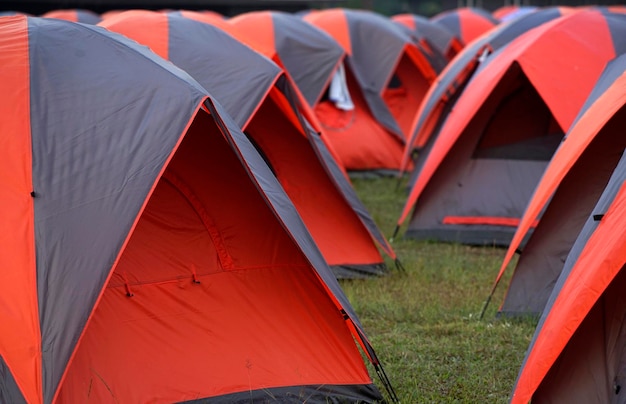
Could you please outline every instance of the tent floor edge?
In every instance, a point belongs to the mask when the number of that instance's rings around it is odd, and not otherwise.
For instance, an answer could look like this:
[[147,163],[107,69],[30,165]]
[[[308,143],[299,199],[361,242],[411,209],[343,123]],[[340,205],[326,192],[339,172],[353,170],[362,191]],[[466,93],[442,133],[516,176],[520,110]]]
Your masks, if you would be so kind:
[[364,279],[386,275],[388,271],[388,269],[385,263],[375,263],[369,264],[358,265],[354,264],[338,265],[331,265],[331,268],[334,274],[337,279]]
[[215,397],[205,398],[181,402],[185,404],[227,404],[274,403],[297,404],[295,403],[346,404],[350,403],[357,404],[384,404],[385,401],[381,393],[374,384],[360,385],[314,385],[300,386],[278,387],[234,393]]

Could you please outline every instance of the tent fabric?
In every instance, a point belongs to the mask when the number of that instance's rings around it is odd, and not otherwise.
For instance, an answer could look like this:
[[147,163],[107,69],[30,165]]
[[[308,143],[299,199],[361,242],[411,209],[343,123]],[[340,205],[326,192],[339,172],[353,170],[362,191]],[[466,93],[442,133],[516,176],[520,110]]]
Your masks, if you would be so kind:
[[625,58],[620,56],[608,64],[564,140],[552,159],[536,189],[526,209],[504,259],[493,286],[494,290],[519,247],[521,238],[527,237],[529,222],[541,214],[541,222],[524,248],[515,267],[505,298],[499,310],[503,315],[541,315],[553,286],[562,270],[566,258],[589,213],[597,201],[626,146],[626,138],[620,134],[626,119],[623,96],[626,89]]
[[420,15],[412,14],[398,14],[391,17],[391,20],[408,28],[416,37],[419,43],[425,42],[427,46],[445,57],[448,61],[453,59],[463,48],[464,46],[447,28],[433,22],[427,18]]
[[626,308],[623,292],[626,279],[624,268],[626,261],[624,245],[626,238],[624,232],[625,224],[626,193],[624,188],[626,161],[622,158],[610,179],[601,197],[589,216],[570,252],[542,315],[525,357],[512,393],[511,403],[525,403],[531,400],[545,402],[557,400],[584,402],[603,402],[616,403],[623,402],[626,391],[622,388],[626,382],[623,372],[626,337],[624,333],[624,316]]
[[469,44],[475,39],[499,24],[499,20],[495,18],[487,11],[480,8],[472,7],[462,7],[455,9],[444,11],[431,17],[431,21],[444,27],[449,31],[465,46]]
[[233,25],[238,33],[238,38],[258,50],[284,68],[291,77],[309,105],[314,106],[322,97],[325,90],[328,86],[333,75],[343,60],[345,53],[341,46],[328,34],[298,17],[288,13],[276,11],[257,11],[240,14],[231,18],[227,21]]
[[41,17],[48,18],[54,18],[61,19],[69,21],[90,24],[94,25],[101,21],[102,19],[100,15],[89,10],[83,9],[61,9],[57,10],[53,10],[45,13],[41,15]]
[[410,125],[418,105],[436,75],[426,56],[419,50],[406,30],[386,18],[375,13],[362,10],[350,10],[337,8],[320,11],[303,16],[305,20],[326,31],[342,45],[348,56],[345,62],[347,83],[356,109],[352,111],[340,111],[329,102],[319,103],[316,109],[317,115],[324,126],[334,148],[348,171],[397,170],[399,163],[398,150],[402,149]]
[[[374,364],[378,362],[358,319],[295,209],[266,164],[224,109],[190,76],[137,43],[96,26],[51,19],[19,16],[0,20],[4,101],[0,105],[4,117],[1,133],[12,133],[2,138],[2,222],[12,230],[3,233],[2,244],[12,253],[1,255],[0,320],[6,328],[0,338],[0,397],[7,402],[77,402],[88,396],[98,402],[173,402],[234,393],[317,385],[336,387],[340,398],[351,385],[354,398],[380,396],[370,379],[355,342],[356,338]],[[203,360],[212,349],[222,360]],[[209,383],[198,376],[211,373],[219,375]],[[226,325],[215,330],[208,319]],[[295,367],[284,372],[288,359]]]
[[[154,49],[162,43],[162,38],[168,36],[160,54],[193,76],[235,115],[241,114],[240,105],[249,105],[249,115],[244,115],[238,121],[244,131],[259,148],[299,212],[329,264],[334,268],[338,277],[362,277],[385,274],[386,268],[376,242],[395,260],[395,253],[361,204],[355,204],[357,198],[353,188],[332,171],[337,171],[337,163],[327,157],[331,154],[322,144],[313,140],[317,135],[304,122],[304,118],[298,113],[297,94],[277,65],[239,42],[219,28],[174,13],[166,14],[144,11],[124,13],[101,24],[107,28],[126,35]],[[256,83],[249,92],[248,88],[255,79]],[[324,154],[327,158],[320,158],[319,153]]]
[[[448,231],[448,240],[458,240],[466,229],[480,232],[481,228],[461,227],[447,227],[440,222],[446,216],[521,217],[528,201],[548,162],[544,159],[534,160],[529,157],[521,159],[513,154],[517,144],[525,144],[529,141],[540,142],[545,148],[544,156],[554,152],[564,131],[568,129],[602,71],[606,63],[624,50],[621,38],[624,34],[616,35],[617,31],[626,29],[622,15],[606,15],[596,11],[582,11],[547,22],[519,37],[493,54],[479,68],[458,99],[443,125],[414,182],[398,222],[399,227],[414,209],[406,234],[427,238],[430,229],[439,233]],[[513,235],[514,228],[485,228],[485,238],[477,238],[470,243],[508,245]],[[497,159],[480,157],[481,149],[504,147],[511,155]],[[585,25],[596,36],[592,44],[581,32]],[[495,240],[489,235],[494,230],[505,231],[505,238]],[[495,171],[489,171],[488,167],[499,162],[506,165]],[[570,87],[572,82],[579,83],[575,88]],[[497,191],[496,185],[503,188],[501,193]],[[569,97],[561,97],[566,91]]]
[[439,75],[437,79],[429,89],[415,117],[410,134],[405,147],[402,164],[404,170],[409,161],[414,149],[425,149],[429,142],[433,142],[445,118],[480,64],[485,60],[487,55],[495,52],[504,47],[519,36],[532,29],[561,16],[565,15],[568,11],[563,8],[554,7],[547,8],[507,24],[499,25],[463,49],[460,53]]

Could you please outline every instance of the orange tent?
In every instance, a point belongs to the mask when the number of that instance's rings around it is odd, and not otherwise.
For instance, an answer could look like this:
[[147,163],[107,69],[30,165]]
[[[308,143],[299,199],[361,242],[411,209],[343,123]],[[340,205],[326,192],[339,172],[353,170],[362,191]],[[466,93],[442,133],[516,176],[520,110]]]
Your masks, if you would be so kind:
[[607,62],[626,49],[622,36],[626,31],[626,17],[589,10],[570,14],[553,20],[525,33],[485,60],[459,97],[444,123],[437,138],[425,155],[398,223],[398,228],[412,213],[406,235],[410,237],[442,240],[482,245],[508,245],[521,216],[551,157],[589,94]]
[[[519,373],[512,393],[511,404],[519,404],[531,402],[597,402],[602,403],[623,402],[626,398],[624,366],[626,362],[626,335],[625,331],[626,303],[623,292],[626,287],[626,211],[626,160],[622,156],[597,203],[589,215],[568,256],[544,310]],[[589,189],[583,184],[578,191],[585,192]],[[623,95],[620,101],[623,116]]]
[[[626,111],[623,95],[626,91],[626,59],[622,56],[611,62],[603,73],[562,144],[553,157],[535,191],[526,209],[506,254],[492,290],[496,288],[504,272],[525,237],[529,238],[515,266],[508,290],[499,312],[505,315],[526,315],[539,316],[544,309],[554,285],[562,271],[564,263],[576,239],[620,159],[626,146],[626,136],[622,136],[622,129],[626,121]],[[530,236],[531,224],[540,216],[542,220]]]
[[348,170],[359,171],[398,172],[405,141],[419,104],[436,75],[426,56],[420,51],[407,31],[383,16],[363,10],[329,9],[307,14],[304,19],[327,32],[343,47],[347,55],[344,65],[346,77],[340,79],[351,98],[352,108],[343,106],[328,96],[316,106],[316,114],[326,129],[332,144]]
[[463,48],[464,46],[456,36],[445,27],[432,21],[425,17],[414,14],[399,14],[391,17],[391,20],[408,28],[416,37],[417,41],[427,49],[435,51],[439,54],[444,56],[448,61],[452,60]]
[[494,17],[487,11],[480,8],[470,7],[464,7],[455,9],[444,11],[432,17],[430,20],[448,29],[457,39],[465,47],[474,40],[497,25],[500,21]]
[[278,66],[239,42],[219,28],[194,19],[193,13],[159,13],[148,11],[129,11],[103,22],[102,26],[130,37],[145,45],[186,71],[217,98],[258,148],[298,210],[327,261],[341,279],[385,274],[386,266],[376,243],[392,258],[396,259],[395,253],[357,196],[354,190],[318,136],[310,127],[299,109],[298,98],[289,80]]
[[222,107],[187,74],[135,42],[96,26],[51,19],[19,16],[0,18],[0,39],[3,79],[2,122],[2,144],[0,202],[3,227],[0,281],[0,401],[10,403],[144,402],[167,403],[206,399],[228,402],[273,399],[285,401],[300,397],[315,401],[374,401],[382,399],[367,372],[357,341],[377,368],[379,364],[356,315],[285,193],[259,154]]
[[60,10],[55,10],[44,13],[41,17],[48,18],[54,18],[61,19],[69,21],[76,22],[91,24],[96,24],[102,20],[101,16],[96,13],[89,10],[83,9],[58,9]]

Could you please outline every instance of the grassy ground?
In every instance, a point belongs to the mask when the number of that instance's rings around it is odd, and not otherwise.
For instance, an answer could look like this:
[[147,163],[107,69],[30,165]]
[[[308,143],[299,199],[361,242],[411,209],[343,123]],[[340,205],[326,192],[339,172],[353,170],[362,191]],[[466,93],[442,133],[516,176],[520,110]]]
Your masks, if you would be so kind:
[[[495,315],[508,282],[507,276],[498,288],[482,321],[479,316],[505,253],[503,249],[470,247],[459,245],[406,240],[399,236],[392,244],[406,271],[393,270],[389,275],[377,279],[359,280],[343,280],[341,284],[360,318],[394,388],[402,403],[439,403],[450,402],[473,403],[503,403],[507,401],[535,326],[534,321],[497,319]],[[392,178],[377,179],[354,179],[353,183],[358,193],[384,234],[388,237],[392,234],[406,197],[403,187],[397,188],[397,180]],[[376,384],[383,390],[382,385],[372,372]]]

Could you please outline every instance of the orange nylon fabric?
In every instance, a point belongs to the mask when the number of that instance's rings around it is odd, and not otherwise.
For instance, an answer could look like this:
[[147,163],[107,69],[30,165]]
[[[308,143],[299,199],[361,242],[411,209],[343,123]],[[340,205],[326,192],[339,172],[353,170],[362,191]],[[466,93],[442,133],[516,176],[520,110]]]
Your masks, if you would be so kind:
[[329,265],[355,264],[360,265],[378,264],[384,262],[368,231],[328,177],[316,154],[302,133],[297,122],[290,121],[279,106],[280,100],[287,101],[277,90],[273,90],[270,98],[264,102],[246,130],[260,147],[271,163],[278,179],[295,206],[323,255]]
[[[489,62],[478,75],[474,76],[448,116],[416,182],[413,187],[398,221],[398,226],[403,223],[428,182],[449,151],[461,134],[463,129],[475,114],[499,80],[511,64],[518,61],[531,82],[542,97],[564,132],[568,129],[606,64],[612,57],[612,53],[606,49],[612,42],[601,13],[589,11],[571,14],[551,21],[522,35],[512,42],[503,53]],[[576,66],[558,66],[558,81],[553,74],[546,74],[546,64],[537,62],[554,53],[556,49],[579,55],[580,64]],[[595,44],[596,38],[587,43],[588,47],[578,47],[566,39],[570,33],[580,32],[586,26],[602,44]],[[576,89],[563,98],[558,82],[577,82]],[[584,95],[578,88],[583,88],[587,91]]]
[[542,178],[538,184],[511,242],[493,286],[494,290],[501,279],[515,252],[550,198],[568,172],[589,144],[607,122],[626,102],[626,74],[623,74],[585,113],[575,124],[567,135],[565,139],[555,153]]
[[[469,224],[474,225],[492,225],[505,226],[516,227],[520,224],[520,219],[516,218],[502,217],[487,217],[447,216],[442,219],[442,224],[463,225]],[[539,221],[534,221],[531,225],[531,227],[536,227]]]
[[55,10],[47,12],[41,15],[41,17],[46,18],[53,18],[60,19],[73,22],[78,22],[78,16],[76,10],[72,10],[68,9],[67,10],[63,9],[64,10]]
[[413,31],[417,28],[415,20],[411,14],[399,14],[391,17],[391,20],[399,23],[405,26]]
[[228,23],[233,26],[233,31],[238,39],[252,48],[271,59],[274,59],[277,54],[272,15],[270,11],[260,11],[244,13],[229,19]]
[[400,88],[390,88],[386,86],[381,95],[391,112],[399,126],[406,140],[411,134],[412,124],[416,116],[416,112],[425,96],[431,84],[436,79],[436,74],[421,52],[412,46],[406,45],[399,59],[393,72],[402,84]]
[[511,399],[512,404],[525,403],[529,402],[537,388],[591,308],[626,262],[626,250],[624,246],[626,239],[626,185],[622,185],[613,202],[586,245],[558,295],[527,357],[525,365],[521,371]]
[[[119,33],[133,39],[141,44],[146,44],[155,53],[165,59],[168,59],[169,53],[169,40],[167,14],[144,10],[130,10],[118,14],[112,17],[103,20],[98,25]],[[142,26],[137,26],[128,23],[124,20],[130,16],[140,18],[145,21],[150,21],[153,29],[147,30]]]
[[304,16],[304,20],[322,29],[333,37],[343,48],[348,55],[352,55],[351,41],[348,24],[343,10],[339,9],[329,9],[307,14]]
[[37,274],[35,256],[34,212],[32,192],[32,157],[30,115],[30,79],[28,31],[27,20],[24,16],[0,18],[0,71],[2,75],[0,86],[3,96],[0,100],[0,112],[4,118],[0,126],[0,150],[2,154],[0,161],[0,204],[0,221],[3,225],[0,240],[4,252],[0,256],[0,320],[3,329],[0,339],[0,353],[28,403],[43,403],[42,378],[42,354],[37,297]]
[[462,8],[458,10],[458,15],[460,22],[461,39],[464,45],[466,45],[493,28],[496,25],[492,22],[466,8]]
[[[579,110],[594,86],[597,78],[604,68],[607,62],[616,56],[610,31],[602,14],[597,11],[584,11],[554,20],[554,29],[546,30],[541,40],[529,48],[520,56],[519,60],[526,74],[548,106],[559,124],[564,131],[568,130]],[[536,62],[556,53],[564,55],[581,55],[573,66],[571,59],[565,58],[551,58],[550,66],[546,66]],[[563,96],[562,88],[557,82],[568,77],[577,84],[568,87],[567,96]],[[584,42],[568,40],[571,35],[580,37],[579,32],[585,32]],[[553,75],[558,75],[561,80],[555,80]],[[547,69],[555,74],[546,74]]]
[[232,30],[232,25],[226,20],[218,14],[214,12],[208,11],[197,11],[181,10],[180,13],[183,17],[206,23],[220,28],[225,31],[230,33],[229,29]]
[[[163,175],[167,179],[171,174],[185,183],[186,191],[165,179],[161,180],[144,211],[85,333],[60,391],[58,403],[83,402],[85,397],[98,402],[139,402],[168,403],[274,387],[319,384],[371,384],[370,379],[352,335],[335,303],[303,255],[267,206],[215,125],[206,114],[199,114]],[[215,230],[234,265],[233,269],[222,268],[215,242]],[[211,221],[199,219],[204,214],[211,215]],[[205,213],[199,214],[200,205]]]

